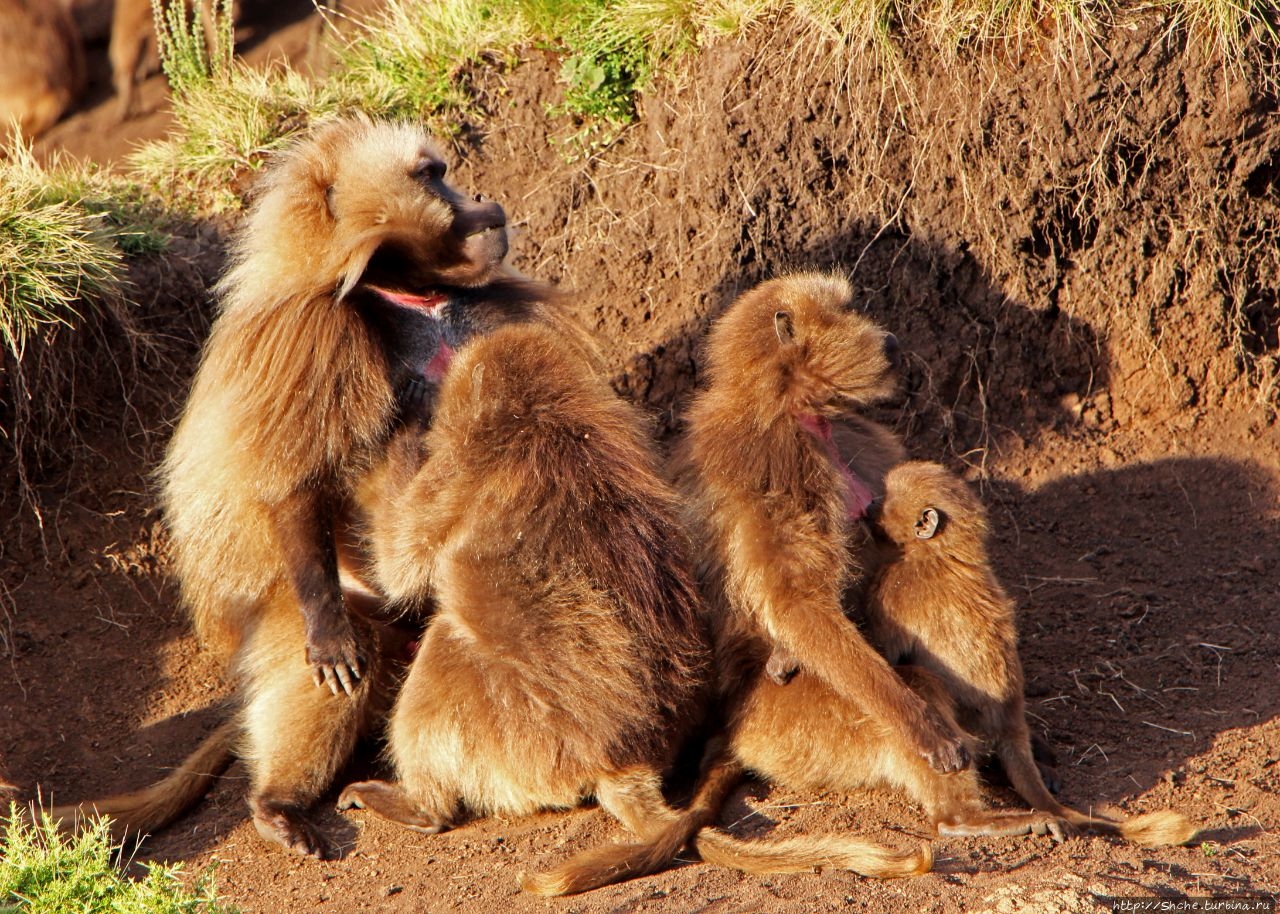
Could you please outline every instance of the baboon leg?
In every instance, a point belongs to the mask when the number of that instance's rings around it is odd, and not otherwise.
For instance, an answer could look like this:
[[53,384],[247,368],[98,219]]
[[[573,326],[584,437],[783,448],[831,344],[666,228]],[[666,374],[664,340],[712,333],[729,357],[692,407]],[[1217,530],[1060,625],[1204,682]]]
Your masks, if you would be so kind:
[[1056,753],[1051,744],[1044,738],[1038,734],[1031,734],[1031,748],[1033,757],[1038,768],[1043,782],[1050,793],[1057,795],[1061,790],[1061,779],[1057,766],[1058,762]]
[[[242,713],[244,733],[243,757],[250,770],[251,790],[249,802],[257,829],[267,839],[304,855],[322,858],[332,851],[326,841],[306,816],[306,811],[331,784],[339,768],[348,760],[355,743],[382,702],[380,676],[388,675],[384,669],[371,669],[351,696],[315,686],[310,665],[305,662],[305,635],[303,619],[291,594],[282,586],[264,608],[257,624],[249,633],[239,659],[239,672],[246,684],[246,702]],[[380,658],[373,629],[358,624],[357,636],[365,641],[368,657]]]
[[997,740],[993,748],[1013,788],[1032,808],[1062,816],[1067,815],[1067,810],[1055,799],[1042,778],[1042,769],[1035,760],[1031,738],[1022,707],[1016,707],[1016,713],[1004,724],[1004,733]]
[[[900,789],[919,804],[942,835],[1005,835],[1062,833],[1062,823],[1054,816],[1038,812],[1001,813],[990,810],[983,799],[976,771],[971,768],[945,774],[934,769],[892,728],[868,716],[803,669],[789,685],[779,686],[762,677],[735,726],[734,744],[740,759],[749,767],[784,785],[850,789],[869,786],[887,786]],[[908,685],[945,724],[956,728],[954,701],[937,677],[918,667],[896,668]],[[976,743],[971,741],[970,752],[976,751]]]
[[425,808],[410,798],[399,784],[379,780],[370,780],[349,785],[342,793],[338,801],[337,808],[343,811],[353,808],[365,809],[381,817],[411,830],[425,834],[436,834],[450,827],[453,816],[438,809]]
[[[944,775],[919,761],[905,746],[896,753],[902,757],[881,774],[887,778],[894,779],[925,808],[940,836],[1011,836],[1052,834],[1058,841],[1064,838],[1065,824],[1059,814],[1060,807],[1048,795],[1041,783],[1036,798],[1047,799],[1048,805],[1041,806],[1023,794],[1039,811],[1002,812],[990,809],[982,797],[977,772],[972,769]],[[918,694],[950,724],[955,725],[955,699],[937,677],[921,667],[907,665],[898,668],[899,673],[913,691]],[[1024,747],[1026,762],[1030,763],[1029,738],[1020,707],[1011,726]],[[1021,793],[1020,781],[1026,776],[1025,768],[1019,766],[1016,772],[1008,771],[1015,788]]]
[[116,0],[112,23],[112,28],[108,53],[112,70],[114,88],[117,95],[117,120],[124,121],[133,115],[136,105],[136,84],[139,78],[139,73],[149,42],[153,41],[152,14],[150,4],[144,0]]

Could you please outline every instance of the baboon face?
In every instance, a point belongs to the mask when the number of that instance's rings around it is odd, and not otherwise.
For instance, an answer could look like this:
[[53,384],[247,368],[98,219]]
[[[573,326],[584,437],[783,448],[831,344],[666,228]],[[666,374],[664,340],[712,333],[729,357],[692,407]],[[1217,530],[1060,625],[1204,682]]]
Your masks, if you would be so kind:
[[983,541],[986,528],[984,510],[966,483],[938,464],[915,461],[897,465],[886,475],[884,500],[867,513],[875,534],[905,550],[934,550],[955,557],[966,554]]
[[[464,195],[446,180],[446,162],[425,133],[414,127],[352,118],[324,125],[284,153],[262,179],[244,238],[242,258],[274,267],[251,280],[276,294],[287,293],[276,265],[288,265],[292,282],[311,295],[318,279],[329,283],[340,300],[362,283],[409,295],[426,296],[442,287],[471,288],[485,284],[500,274],[507,251],[506,216],[499,204]],[[246,298],[261,300],[268,295],[257,296],[248,288]]]
[[775,397],[792,411],[836,416],[891,396],[898,386],[899,347],[896,338],[853,309],[853,291],[842,277],[819,274],[798,274],[767,282],[741,297],[715,326],[709,348],[709,372],[713,381],[738,375],[756,380],[761,397]]
[[360,281],[405,292],[420,293],[440,285],[470,287],[489,282],[502,263],[508,251],[505,211],[497,203],[465,195],[446,180],[447,164],[437,147],[421,132],[405,126],[379,125],[352,139],[355,148],[338,158],[324,195],[338,235],[350,238],[358,247],[361,234],[375,235],[378,242]]

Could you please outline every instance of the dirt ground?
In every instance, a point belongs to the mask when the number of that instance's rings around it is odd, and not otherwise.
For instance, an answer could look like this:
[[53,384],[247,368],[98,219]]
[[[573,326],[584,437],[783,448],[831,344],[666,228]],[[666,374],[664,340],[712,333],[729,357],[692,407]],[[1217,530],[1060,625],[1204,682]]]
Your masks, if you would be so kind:
[[[435,838],[413,835],[323,802],[317,814],[345,851],[336,862],[303,861],[267,848],[247,820],[243,771],[237,764],[199,808],[147,842],[137,858],[216,867],[220,892],[246,912],[807,912],[827,910],[1057,912],[1108,909],[1110,897],[1280,893],[1280,431],[1276,424],[1280,269],[1280,127],[1275,100],[1180,42],[1155,20],[1119,27],[1101,46],[1043,46],[953,65],[908,47],[898,81],[884,81],[871,62],[792,53],[797,32],[783,23],[712,48],[643,98],[640,119],[607,151],[591,153],[573,138],[581,127],[546,111],[557,99],[557,62],[534,51],[515,69],[468,72],[482,116],[463,124],[453,147],[458,182],[500,200],[516,222],[515,263],[527,273],[574,291],[599,328],[621,392],[651,408],[660,435],[677,432],[704,326],[745,286],[789,268],[825,268],[852,274],[863,307],[898,335],[907,353],[907,395],[878,416],[903,432],[914,455],[947,461],[979,485],[998,529],[993,557],[1020,610],[1030,714],[1060,755],[1064,801],[1131,814],[1175,806],[1204,826],[1203,844],[1155,851],[1100,838],[936,840],[937,871],[908,881],[877,882],[839,873],[753,878],[699,864],[563,901],[519,895],[515,876],[621,834],[597,809],[474,822]],[[141,322],[162,340],[170,370],[89,378],[77,392],[125,421],[82,421],[87,448],[39,476],[34,509],[6,482],[0,575],[0,766],[23,792],[69,801],[149,783],[183,756],[220,717],[226,685],[192,640],[165,569],[164,537],[150,480],[211,310],[205,289],[221,267],[217,228],[180,230],[170,253],[131,264]],[[753,783],[736,794],[721,822],[744,834],[844,831],[903,845],[930,837],[921,813],[892,792],[806,794]],[[106,162],[167,125],[160,81],[144,87],[148,115],[113,133],[100,48],[93,63],[98,88],[45,144]],[[289,3],[276,18],[248,26],[253,61],[281,53],[301,62],[311,23]],[[346,778],[378,764],[370,746]]]

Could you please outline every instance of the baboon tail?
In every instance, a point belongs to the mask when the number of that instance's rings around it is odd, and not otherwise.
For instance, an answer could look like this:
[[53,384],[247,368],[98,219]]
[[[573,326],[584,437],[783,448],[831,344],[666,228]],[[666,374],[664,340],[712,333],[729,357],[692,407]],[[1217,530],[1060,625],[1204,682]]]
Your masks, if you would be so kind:
[[1199,830],[1185,815],[1173,810],[1163,810],[1133,817],[1120,823],[1120,832],[1127,839],[1146,846],[1184,845],[1190,843],[1197,837]]
[[1114,835],[1145,846],[1179,845],[1188,843],[1194,839],[1199,830],[1182,814],[1168,809],[1127,819],[1118,819],[1088,814],[1060,804],[1047,790],[1032,756],[1029,742],[1008,740],[997,746],[997,754],[1015,790],[1036,809],[1056,815],[1078,830],[1092,833]]
[[1090,815],[1068,808],[1065,818],[1073,827],[1089,832],[1115,835],[1138,844],[1151,847],[1188,844],[1197,836],[1198,830],[1184,814],[1171,810],[1163,810],[1126,819],[1113,819]]
[[178,767],[156,784],[131,793],[69,805],[54,807],[49,815],[55,820],[69,820],[76,822],[91,817],[110,816],[113,836],[118,839],[128,833],[143,835],[171,823],[209,791],[216,780],[235,759],[235,744],[241,730],[239,723],[233,720],[224,723],[211,733]]
[[642,842],[608,846],[581,853],[549,873],[522,877],[522,887],[537,894],[556,895],[582,892],[626,879],[655,873],[669,866],[680,850],[692,841],[702,858],[707,862],[755,874],[809,872],[826,868],[843,869],[881,878],[904,877],[930,871],[934,859],[928,844],[904,853],[871,842],[833,837],[810,837],[775,840],[742,840],[710,827],[724,801],[741,778],[741,767],[718,750],[711,750],[698,791],[687,809],[676,812],[664,802],[657,773],[650,771],[630,771],[600,784],[597,795],[603,807],[643,838]]
[[687,808],[678,812],[667,805],[661,794],[659,774],[651,770],[636,769],[605,780],[597,788],[598,799],[603,807],[644,839],[640,842],[610,845],[585,851],[548,873],[521,876],[521,885],[525,890],[544,896],[574,894],[628,879],[652,874],[667,868],[700,829],[713,821],[725,799],[740,780],[742,769],[734,762],[727,760],[718,748],[709,751],[697,792]]
[[704,861],[754,874],[810,872],[832,869],[853,871],[865,876],[880,878],[900,878],[929,872],[933,864],[933,852],[927,843],[909,851],[900,851],[869,841],[828,836],[810,836],[784,839],[744,841],[708,827],[702,830],[695,839],[695,845]]

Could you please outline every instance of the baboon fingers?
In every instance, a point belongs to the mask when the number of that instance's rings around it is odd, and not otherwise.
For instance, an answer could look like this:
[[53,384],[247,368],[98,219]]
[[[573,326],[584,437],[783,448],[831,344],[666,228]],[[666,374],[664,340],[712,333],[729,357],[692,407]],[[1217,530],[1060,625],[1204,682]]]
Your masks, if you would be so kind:
[[331,693],[335,696],[343,694],[349,697],[353,696],[358,688],[362,677],[359,671],[353,664],[347,663],[336,663],[338,664],[317,666],[313,673],[313,679],[318,687],[327,685]]

